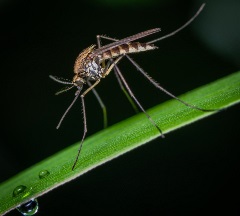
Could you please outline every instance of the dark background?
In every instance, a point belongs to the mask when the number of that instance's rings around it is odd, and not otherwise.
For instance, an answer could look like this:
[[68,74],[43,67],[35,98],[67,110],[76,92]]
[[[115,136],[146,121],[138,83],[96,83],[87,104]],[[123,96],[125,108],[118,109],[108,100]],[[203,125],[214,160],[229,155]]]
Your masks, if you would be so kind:
[[[68,146],[81,138],[83,130],[80,101],[72,108],[59,131],[54,130],[61,116],[74,97],[74,90],[58,96],[54,96],[55,92],[63,87],[49,79],[50,74],[69,79],[73,78],[73,64],[78,53],[89,45],[96,43],[96,34],[105,34],[119,39],[152,28],[161,27],[162,33],[141,40],[146,41],[167,34],[184,24],[196,11],[203,2],[199,1],[156,0],[128,1],[93,0],[89,1],[51,1],[41,0],[31,1],[4,0],[0,2],[1,38],[1,112],[0,181],[6,180],[20,171]],[[239,215],[239,193],[239,133],[239,104],[218,114],[181,129],[168,134],[164,140],[160,138],[114,160],[39,198],[39,215],[100,215],[104,214],[119,215],[156,215],[212,213],[225,213],[229,215]],[[224,1],[210,0],[201,15],[186,29],[173,37],[157,43],[159,50],[135,55],[134,59],[153,77],[165,87],[177,95],[235,72],[239,69],[240,44],[239,37],[239,0]],[[118,86],[114,75],[110,74],[97,88],[108,109],[109,126],[135,114]],[[154,88],[125,60],[119,65],[133,91],[145,108],[149,108],[170,98]],[[88,136],[102,129],[102,112],[92,93],[86,97],[88,124]],[[8,215],[19,215],[18,211],[13,211]]]

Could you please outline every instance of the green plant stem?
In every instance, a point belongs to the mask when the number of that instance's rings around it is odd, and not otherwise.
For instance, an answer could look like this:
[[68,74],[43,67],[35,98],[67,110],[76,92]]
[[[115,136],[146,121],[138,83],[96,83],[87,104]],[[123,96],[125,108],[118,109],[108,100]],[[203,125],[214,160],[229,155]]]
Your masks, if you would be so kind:
[[[0,185],[0,214],[3,214],[15,208],[19,205],[33,198],[35,198],[77,177],[90,170],[127,152],[160,136],[158,131],[148,120],[142,113],[135,116],[110,127],[86,139],[78,162],[74,171],[71,170],[78,148],[79,142],[36,164],[13,177]],[[207,109],[220,109],[228,107],[240,101],[240,72],[238,72],[182,95],[180,98],[189,103]],[[156,106],[147,111],[156,122],[165,134],[176,129],[217,112],[204,112],[192,109],[187,107],[175,100],[171,100]],[[19,185],[23,185],[28,188],[25,192],[15,197],[12,196],[14,188]],[[44,178],[39,178],[39,172],[42,170],[48,170],[50,174]]]

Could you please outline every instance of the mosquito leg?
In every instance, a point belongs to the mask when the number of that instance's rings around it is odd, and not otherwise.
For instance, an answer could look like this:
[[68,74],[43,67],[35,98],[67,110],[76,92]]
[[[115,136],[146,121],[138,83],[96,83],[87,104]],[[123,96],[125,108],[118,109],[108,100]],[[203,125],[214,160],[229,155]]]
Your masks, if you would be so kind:
[[157,129],[160,133],[163,138],[164,136],[161,129],[159,128],[155,122],[151,117],[145,110],[141,105],[139,101],[138,101],[129,87],[127,83],[119,69],[117,65],[115,65],[116,72],[117,72],[121,80],[125,86],[131,97],[133,98],[135,102],[139,107],[142,111],[147,117],[150,121]]
[[112,41],[120,41],[117,39],[102,35],[97,35],[97,38],[98,48],[102,47],[101,46],[101,39],[104,39]]
[[75,167],[79,157],[82,147],[87,131],[87,127],[86,112],[84,99],[84,95],[83,94],[79,97],[81,97],[82,107],[83,116],[84,124],[84,130],[83,135],[78,151],[76,158],[72,167],[72,169],[73,171]]
[[101,43],[101,39],[104,39],[112,41],[118,41],[120,40],[116,39],[106,36],[102,35],[98,35],[96,36],[98,48],[100,48],[102,46]]
[[64,119],[66,115],[74,104],[79,96],[80,92],[81,91],[78,92],[77,90],[77,92],[74,99],[65,112],[61,118],[56,128],[57,129],[59,129],[61,125],[61,124]]
[[98,48],[102,47],[101,46],[101,37],[102,39],[101,35],[98,35],[96,36]]
[[84,96],[90,91],[98,84],[99,84],[100,80],[101,79],[98,80],[92,85],[87,89],[85,90],[81,96],[83,95]]
[[127,91],[122,82],[117,72],[115,66],[114,69],[115,75],[119,84],[121,89],[127,98],[133,108],[136,113],[140,112],[139,111],[138,107],[136,105]]
[[[108,127],[107,126],[107,112],[105,104],[104,104],[99,95],[95,89],[94,87],[92,90],[92,91],[97,99],[102,109],[103,113],[103,118],[104,128]],[[90,87],[92,85],[90,81],[87,81],[87,83],[89,86]]]
[[189,25],[190,25],[190,23],[194,21],[196,17],[200,14],[203,9],[205,5],[205,3],[203,3],[198,10],[191,19],[190,19],[183,25],[174,31],[168,34],[161,37],[148,42],[147,43],[147,44],[151,44],[159,41],[165,39],[174,35],[180,31],[182,30]]
[[[186,23],[174,31],[166,35],[161,37],[148,42],[147,43],[147,44],[151,44],[159,41],[172,36],[174,35],[186,27],[192,22],[196,19],[201,12],[205,6],[205,3],[203,3],[198,10],[193,16],[193,17],[189,19]],[[97,35],[97,38],[99,47],[100,49],[100,38],[113,41],[120,41],[117,39],[102,35]],[[158,32],[160,30],[159,28]]]
[[[100,81],[101,80],[97,80],[96,82],[87,89],[80,95],[82,104],[83,117],[84,123],[84,131],[83,135],[78,151],[76,158],[72,167],[72,169],[73,171],[75,167],[79,157],[82,147],[87,131],[87,127],[86,114],[84,98],[86,94],[94,88]],[[68,111],[74,103],[78,97],[80,93],[80,91],[79,89],[76,93],[76,95],[74,100],[65,113],[63,117],[60,121],[59,126],[62,120],[65,116]]]
[[113,62],[110,61],[111,65],[108,67],[106,67],[106,70],[103,74],[103,78],[104,78],[110,73],[114,66],[116,66],[116,64],[125,56],[123,55],[121,56],[120,56],[116,59],[113,61],[112,59]]
[[[85,96],[89,91],[93,90],[96,85],[101,81],[99,80],[97,80],[94,84],[89,86],[89,88],[82,93],[80,97],[81,97],[82,105],[83,116],[84,122],[84,131],[83,135],[78,151],[76,158],[72,167],[72,169],[73,171],[75,167],[79,157],[82,147],[87,131],[87,125],[86,114],[84,98]],[[78,94],[78,92],[76,93],[76,97],[78,97],[80,93],[80,90]]]
[[188,103],[182,100],[171,93],[161,86],[152,78],[135,62],[132,58],[127,55],[126,56],[129,60],[145,77],[146,78],[157,88],[164,92],[164,93],[177,100],[183,104],[191,108],[202,111],[207,112],[215,111],[217,110],[211,109],[204,109]]

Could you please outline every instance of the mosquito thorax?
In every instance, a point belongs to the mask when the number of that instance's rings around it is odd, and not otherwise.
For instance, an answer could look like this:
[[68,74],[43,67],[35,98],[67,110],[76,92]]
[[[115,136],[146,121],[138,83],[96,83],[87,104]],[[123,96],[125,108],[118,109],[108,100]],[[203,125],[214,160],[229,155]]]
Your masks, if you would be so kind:
[[97,57],[95,57],[95,58],[88,61],[86,61],[85,67],[84,69],[88,77],[92,80],[96,80],[102,77],[103,69],[100,64],[99,62],[99,58]]
[[84,70],[86,63],[87,60],[89,60],[89,57],[88,59],[90,52],[91,54],[94,49],[95,45],[91,45],[91,46],[82,51],[78,56],[75,61],[74,68],[74,72],[75,74],[79,74],[82,70]]

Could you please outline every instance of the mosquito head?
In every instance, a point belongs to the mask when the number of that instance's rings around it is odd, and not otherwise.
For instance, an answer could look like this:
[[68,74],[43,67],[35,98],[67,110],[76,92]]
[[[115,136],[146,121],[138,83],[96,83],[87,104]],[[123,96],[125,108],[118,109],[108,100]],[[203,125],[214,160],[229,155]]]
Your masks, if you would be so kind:
[[82,89],[83,85],[86,83],[84,79],[77,75],[75,75],[72,82],[74,86],[75,86],[79,89]]

